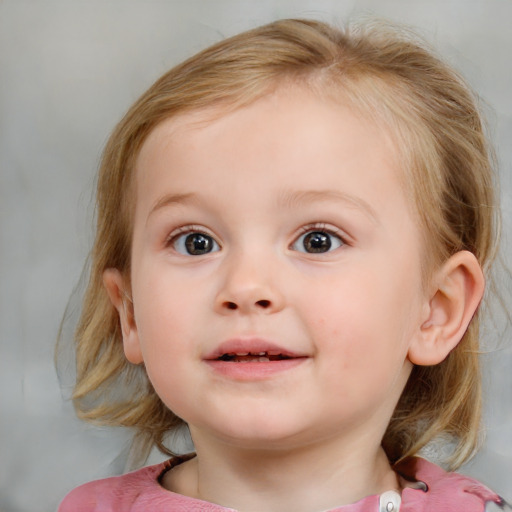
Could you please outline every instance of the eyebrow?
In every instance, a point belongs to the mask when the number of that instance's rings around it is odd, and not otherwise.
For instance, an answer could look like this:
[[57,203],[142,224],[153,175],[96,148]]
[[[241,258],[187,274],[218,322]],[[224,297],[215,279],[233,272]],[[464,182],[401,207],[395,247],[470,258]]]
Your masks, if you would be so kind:
[[[286,191],[281,194],[278,202],[285,207],[290,208],[327,200],[334,201],[343,202],[361,211],[375,223],[379,223],[379,219],[375,210],[369,203],[358,197],[342,192],[328,189],[326,190]],[[147,220],[155,212],[165,207],[182,204],[198,202],[198,196],[193,193],[179,193],[175,194],[167,194],[158,199],[154,204],[148,213]]]
[[163,208],[168,206],[177,205],[196,202],[197,198],[196,194],[192,193],[178,193],[174,194],[167,194],[159,198],[154,204],[151,208],[147,216],[147,220],[153,214],[157,211]]
[[280,203],[289,208],[327,200],[341,202],[345,203],[359,210],[371,219],[374,223],[379,223],[379,218],[374,208],[367,202],[361,198],[339,191],[328,189],[326,190],[285,191],[281,194]]

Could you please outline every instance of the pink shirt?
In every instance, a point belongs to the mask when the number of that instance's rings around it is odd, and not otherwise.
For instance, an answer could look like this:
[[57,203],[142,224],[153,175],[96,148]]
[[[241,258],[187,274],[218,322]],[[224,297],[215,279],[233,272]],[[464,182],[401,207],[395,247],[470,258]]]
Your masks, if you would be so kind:
[[[125,475],[91,482],[76,488],[67,495],[59,507],[58,512],[169,512],[192,511],[225,512],[234,510],[211,503],[181,495],[164,489],[159,482],[162,475],[171,468],[184,460],[177,457],[161,464],[147,467]],[[473,479],[454,473],[447,473],[439,467],[421,458],[410,458],[394,469],[407,480],[419,482],[412,488],[405,488],[402,492],[402,502],[399,512],[484,512],[486,504],[493,503],[499,508],[507,507],[504,501],[496,494],[482,484]],[[354,504],[335,508],[330,512],[379,512],[379,496],[374,495],[366,497]]]

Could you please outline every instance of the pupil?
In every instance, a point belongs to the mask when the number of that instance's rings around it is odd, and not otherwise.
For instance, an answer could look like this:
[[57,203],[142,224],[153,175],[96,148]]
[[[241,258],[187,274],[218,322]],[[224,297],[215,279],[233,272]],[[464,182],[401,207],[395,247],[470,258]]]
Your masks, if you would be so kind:
[[187,250],[189,254],[194,255],[199,255],[209,253],[212,249],[212,243],[211,238],[205,235],[199,233],[195,233],[187,236],[185,241],[185,245]]
[[316,253],[327,252],[331,247],[331,241],[330,236],[325,233],[321,232],[311,232],[305,236],[304,241],[304,246],[307,252]]

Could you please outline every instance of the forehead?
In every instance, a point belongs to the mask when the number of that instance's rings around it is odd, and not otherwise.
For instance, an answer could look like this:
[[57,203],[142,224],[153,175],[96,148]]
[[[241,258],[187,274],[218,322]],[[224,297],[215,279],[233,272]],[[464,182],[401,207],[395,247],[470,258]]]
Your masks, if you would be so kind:
[[185,113],[166,120],[155,127],[145,141],[136,161],[137,180],[144,181],[149,167],[156,163],[163,164],[165,159],[168,170],[179,177],[179,167],[171,165],[184,157],[189,161],[209,156],[221,156],[225,159],[235,161],[242,155],[252,153],[256,163],[275,159],[279,153],[285,153],[291,164],[295,163],[298,172],[302,166],[298,164],[304,156],[314,156],[320,161],[324,153],[336,146],[341,156],[354,158],[357,153],[365,153],[370,157],[376,147],[382,149],[379,159],[384,165],[398,166],[396,147],[391,132],[373,119],[368,119],[357,110],[330,96],[317,94],[305,88],[295,87],[285,87],[244,107],[235,109],[219,106]]

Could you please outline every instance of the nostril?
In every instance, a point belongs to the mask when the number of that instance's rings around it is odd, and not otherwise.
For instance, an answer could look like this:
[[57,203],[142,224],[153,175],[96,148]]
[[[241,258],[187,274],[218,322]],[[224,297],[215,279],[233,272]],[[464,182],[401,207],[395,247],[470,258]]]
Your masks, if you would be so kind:
[[[252,304],[257,308],[268,309],[271,305],[272,304],[270,300],[263,299],[255,302]],[[241,307],[238,303],[230,301],[225,301],[222,303],[222,307],[228,310],[237,310]],[[241,305],[242,309],[245,309],[245,306],[243,304]]]

